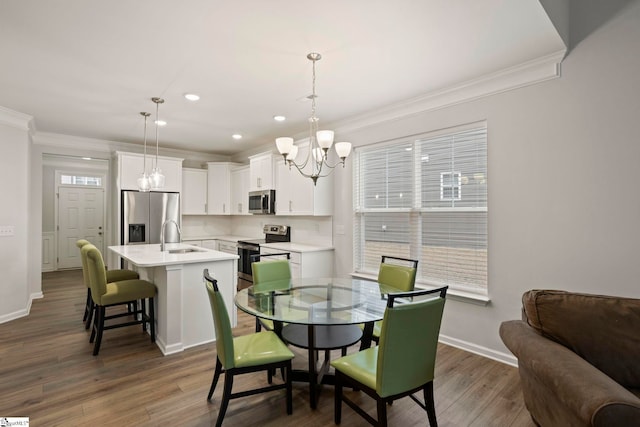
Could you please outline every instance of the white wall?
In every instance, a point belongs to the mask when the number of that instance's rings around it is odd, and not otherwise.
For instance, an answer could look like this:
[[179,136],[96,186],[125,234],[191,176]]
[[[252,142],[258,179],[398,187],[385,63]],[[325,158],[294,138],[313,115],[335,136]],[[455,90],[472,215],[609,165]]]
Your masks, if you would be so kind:
[[[640,119],[640,99],[637,88],[640,71],[640,2],[636,1],[581,41],[563,62],[561,78],[440,110],[416,114],[346,134],[341,132],[340,138],[364,144],[486,119],[488,124],[489,200],[489,305],[481,306],[450,299],[446,306],[442,333],[451,343],[501,359],[513,361],[498,336],[499,325],[504,320],[520,318],[521,293],[534,288],[548,288],[640,298],[638,250],[640,239],[640,194],[637,190],[640,150],[637,124]],[[352,245],[351,170],[346,173],[336,173],[335,225],[346,225],[345,235],[335,235],[337,273],[351,273]]]
[[6,109],[0,109],[0,179],[2,186],[2,204],[0,208],[0,226],[14,226],[14,236],[0,237],[0,272],[2,276],[0,283],[0,323],[26,314],[31,301],[30,274],[30,267],[33,258],[40,258],[30,256],[29,246],[31,225],[29,216],[31,200],[29,191],[30,179],[29,156],[30,152],[29,117]]

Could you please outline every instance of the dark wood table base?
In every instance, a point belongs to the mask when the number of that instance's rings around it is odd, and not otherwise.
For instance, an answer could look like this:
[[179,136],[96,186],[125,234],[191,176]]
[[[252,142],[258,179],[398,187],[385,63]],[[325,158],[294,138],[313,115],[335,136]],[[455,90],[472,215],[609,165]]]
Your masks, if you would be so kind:
[[[308,349],[308,371],[294,370],[292,376],[292,381],[308,382],[310,389],[310,405],[312,409],[316,408],[322,384],[334,384],[334,376],[328,373],[330,350],[341,349],[342,355],[346,355],[346,348],[357,343],[363,336],[363,332],[358,325],[310,325],[288,324],[282,327],[281,335],[284,340],[294,346]],[[322,365],[318,369],[318,353],[321,349],[325,352]]]

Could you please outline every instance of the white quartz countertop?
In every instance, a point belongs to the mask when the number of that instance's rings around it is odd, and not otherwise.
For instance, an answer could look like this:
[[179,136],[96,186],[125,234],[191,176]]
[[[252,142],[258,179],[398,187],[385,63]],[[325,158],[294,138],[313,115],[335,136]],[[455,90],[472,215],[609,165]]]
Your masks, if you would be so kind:
[[[164,251],[160,251],[160,244],[137,245],[109,246],[108,249],[137,266],[142,267],[149,267],[180,264],[185,264],[235,259],[239,259],[238,255],[218,251],[186,244],[182,243],[167,243]],[[171,253],[170,250],[190,249],[194,252],[180,253]]]
[[264,243],[259,245],[262,247],[270,248],[279,250],[304,253],[305,252],[314,252],[331,250],[335,249],[331,246],[320,246],[304,244],[292,242],[282,242],[280,243]]

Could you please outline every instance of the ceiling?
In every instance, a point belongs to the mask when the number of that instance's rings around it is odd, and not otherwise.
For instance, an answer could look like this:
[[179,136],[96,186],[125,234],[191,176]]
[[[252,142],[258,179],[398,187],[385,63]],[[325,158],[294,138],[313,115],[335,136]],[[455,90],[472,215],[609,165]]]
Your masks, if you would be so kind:
[[[156,112],[152,97],[164,97],[159,116],[169,124],[159,130],[159,146],[228,155],[268,143],[278,136],[294,136],[304,134],[311,107],[307,97],[311,92],[311,62],[305,58],[309,52],[320,52],[324,58],[316,64],[317,113],[321,128],[456,85],[554,53],[565,46],[538,0],[348,0],[287,1],[155,0],[1,0],[0,9],[0,106],[34,117],[36,131],[139,144],[143,141],[143,119],[138,112]],[[202,99],[190,103],[182,95],[196,92]],[[155,144],[155,130],[151,119],[148,137]],[[288,118],[280,124],[272,119],[278,113]],[[244,135],[239,142],[231,138],[235,132]]]

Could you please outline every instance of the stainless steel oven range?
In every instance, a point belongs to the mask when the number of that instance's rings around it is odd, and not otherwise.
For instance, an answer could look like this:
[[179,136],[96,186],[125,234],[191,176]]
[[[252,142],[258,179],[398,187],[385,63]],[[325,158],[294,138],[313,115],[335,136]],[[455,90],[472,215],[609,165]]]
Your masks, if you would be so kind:
[[283,225],[264,225],[263,230],[265,237],[264,239],[249,240],[237,242],[238,253],[239,257],[238,264],[238,277],[237,286],[238,290],[251,286],[253,284],[251,264],[251,256],[256,255],[260,253],[260,244],[282,242],[290,242],[290,227]]

